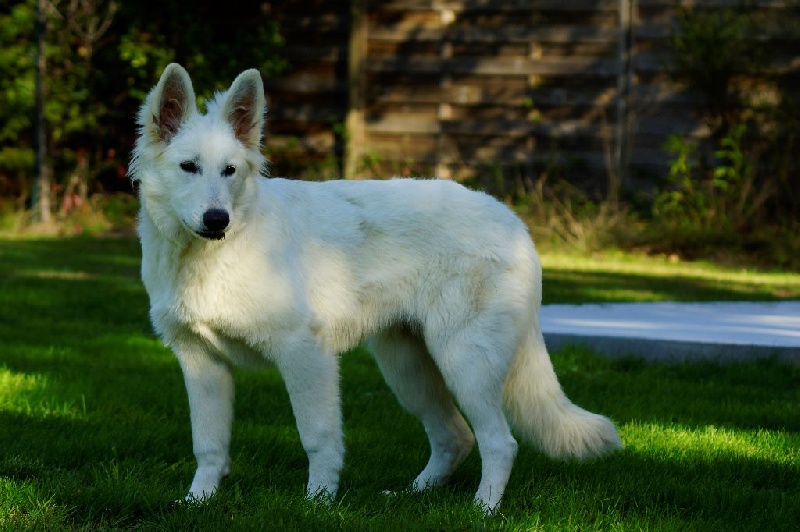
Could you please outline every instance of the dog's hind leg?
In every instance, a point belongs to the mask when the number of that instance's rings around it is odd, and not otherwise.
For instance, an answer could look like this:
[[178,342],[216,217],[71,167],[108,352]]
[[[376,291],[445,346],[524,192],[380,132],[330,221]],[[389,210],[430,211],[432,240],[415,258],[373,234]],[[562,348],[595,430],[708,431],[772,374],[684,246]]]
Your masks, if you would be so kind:
[[422,422],[430,442],[431,454],[426,466],[413,482],[411,488],[418,491],[442,484],[463,461],[474,446],[475,439],[467,424],[454,404],[440,373],[430,356],[423,341],[407,327],[398,326],[373,336],[367,342],[387,383],[398,399],[401,405]]
[[442,370],[442,376],[455,397],[462,411],[471,424],[476,437],[482,464],[482,477],[474,501],[487,513],[493,512],[499,504],[509,478],[517,450],[517,445],[504,414],[502,396],[505,377],[514,351],[509,327],[503,327],[503,317],[484,314],[461,328],[448,330],[446,334],[436,337],[426,337],[432,355]]

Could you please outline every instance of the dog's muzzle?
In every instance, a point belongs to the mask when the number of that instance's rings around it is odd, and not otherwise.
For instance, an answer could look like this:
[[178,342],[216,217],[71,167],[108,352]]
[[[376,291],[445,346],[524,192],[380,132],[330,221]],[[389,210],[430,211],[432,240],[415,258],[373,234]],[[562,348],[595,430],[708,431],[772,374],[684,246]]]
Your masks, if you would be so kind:
[[226,229],[230,222],[228,212],[222,209],[210,209],[203,214],[203,229],[197,233],[204,238],[215,240],[219,240],[224,238]]

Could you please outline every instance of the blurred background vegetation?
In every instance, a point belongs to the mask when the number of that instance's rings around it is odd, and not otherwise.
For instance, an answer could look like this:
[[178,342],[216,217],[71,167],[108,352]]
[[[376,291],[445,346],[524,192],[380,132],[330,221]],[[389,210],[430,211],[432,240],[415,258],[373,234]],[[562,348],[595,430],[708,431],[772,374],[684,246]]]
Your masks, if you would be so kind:
[[[141,101],[167,63],[177,61],[189,70],[201,100],[226,87],[241,70],[256,66],[265,78],[270,108],[266,154],[273,161],[272,174],[307,179],[333,179],[342,177],[445,174],[508,201],[529,223],[539,246],[586,252],[620,249],[684,259],[712,259],[730,264],[800,270],[800,56],[797,51],[800,8],[784,2],[696,2],[692,9],[679,2],[645,0],[574,2],[569,17],[583,9],[585,16],[576,27],[557,3],[532,1],[531,6],[508,8],[501,2],[451,2],[456,9],[438,9],[431,1],[352,3],[242,1],[228,9],[213,1],[24,0],[0,4],[0,233],[132,233],[137,203],[125,171],[135,136],[134,118]],[[528,71],[520,93],[494,92],[484,79],[521,65],[548,65],[555,72],[589,50],[614,51],[620,28],[617,5],[632,9],[638,62],[626,74],[634,89],[618,84],[603,112],[616,109],[623,89],[635,93],[638,84],[652,88],[681,87],[669,100],[666,112],[702,125],[702,131],[662,127],[651,166],[626,165],[625,180],[611,156],[594,165],[581,161],[582,136],[571,143],[558,127],[573,118],[580,99],[555,82],[569,72],[561,70],[543,85],[539,71]],[[41,33],[46,67],[41,87],[46,133],[45,166],[37,166],[37,41]],[[581,81],[582,90],[623,78],[600,60],[571,65],[596,77]],[[372,132],[372,142],[351,128],[351,111],[366,102],[374,104],[359,125]],[[42,225],[40,176],[47,176],[50,223]],[[601,140],[610,138],[602,115],[595,125],[582,116],[578,133],[594,125]],[[461,141],[489,123],[493,128],[468,147]],[[365,65],[354,68],[353,46],[365,46]],[[643,42],[654,42],[656,33],[664,53],[650,57]],[[361,23],[371,28],[371,40],[353,40]],[[382,134],[387,146],[401,147],[399,156],[377,149]],[[513,144],[490,150],[504,133],[514,136]],[[411,153],[429,141],[434,159]],[[533,41],[539,23],[536,39],[564,40],[548,48]],[[430,112],[433,136],[415,127],[425,123]],[[792,51],[776,65],[777,49]],[[611,152],[614,146],[598,141],[598,151]],[[456,159],[442,158],[455,145]],[[604,95],[590,99],[594,110]]]
[[59,230],[68,232],[130,227],[137,206],[125,169],[136,133],[134,121],[139,105],[167,63],[178,61],[190,70],[200,100],[211,96],[215,90],[223,90],[245,65],[258,68],[266,78],[280,71],[286,65],[280,54],[281,40],[277,25],[264,17],[260,1],[236,2],[236,9],[220,11],[218,2],[203,0],[190,2],[79,0],[26,0],[6,3],[0,9],[0,202],[0,229],[10,230],[23,228],[42,218],[34,207],[37,191],[35,90],[37,81],[37,24],[40,13],[44,20],[44,52],[46,63],[43,90],[47,158],[45,171],[50,173],[51,210]]

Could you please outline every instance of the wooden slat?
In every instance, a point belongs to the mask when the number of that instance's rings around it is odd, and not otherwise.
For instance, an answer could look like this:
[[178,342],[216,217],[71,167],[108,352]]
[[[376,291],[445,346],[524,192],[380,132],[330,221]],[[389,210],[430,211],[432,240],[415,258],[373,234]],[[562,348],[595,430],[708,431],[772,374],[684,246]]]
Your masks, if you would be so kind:
[[[436,74],[445,71],[458,74],[470,74],[490,76],[529,76],[536,75],[615,76],[617,67],[613,59],[605,58],[566,57],[558,58],[543,57],[534,59],[525,57],[509,58],[470,58],[458,57],[446,60],[436,57],[395,57],[367,58],[366,69],[372,72],[400,72],[418,74]],[[648,62],[642,62],[642,69],[652,69],[656,67]]]
[[389,12],[422,11],[440,9],[447,9],[459,12],[484,11],[504,12],[527,11],[560,11],[579,12],[612,11],[616,10],[616,0],[611,0],[388,0],[381,3],[381,10]]
[[276,122],[311,123],[331,123],[343,120],[344,116],[344,109],[337,106],[324,107],[313,103],[306,103],[301,105],[283,106],[285,107],[277,106],[269,111],[268,117],[268,122]]
[[346,61],[347,55],[347,47],[340,44],[333,43],[328,45],[303,46],[299,45],[286,46],[283,50],[283,56],[292,63],[334,63]]
[[269,158],[269,153],[281,152],[283,154],[292,153],[325,152],[329,152],[333,150],[335,146],[335,142],[334,135],[330,132],[322,132],[300,136],[280,135],[273,135],[268,137],[267,155]]
[[287,76],[265,81],[265,89],[267,93],[274,92],[290,92],[296,94],[306,94],[327,93],[331,92],[344,93],[347,89],[346,83],[324,75],[316,75],[309,73],[300,73],[299,75]]
[[[455,106],[492,106],[500,108],[515,107],[534,109],[549,107],[581,107],[606,106],[612,104],[615,93],[614,89],[600,86],[578,87],[547,87],[516,90],[505,88],[501,85],[488,86],[455,84],[446,90],[437,88],[429,89],[422,89],[415,87],[399,86],[377,90],[373,96],[375,104],[388,105],[419,104],[434,104],[445,102]],[[688,102],[688,99],[677,99],[676,92],[658,91],[650,95],[649,103]]]
[[669,8],[673,9],[677,7],[710,9],[713,8],[730,8],[743,5],[749,7],[754,7],[766,9],[781,9],[796,8],[797,4],[796,0],[750,0],[746,3],[741,2],[734,0],[636,0],[641,7],[649,8],[656,7]]
[[616,41],[616,31],[612,28],[604,28],[577,26],[552,26],[535,28],[528,26],[509,26],[492,28],[452,26],[444,27],[395,26],[370,29],[369,40],[374,41],[411,43],[420,42],[438,42],[444,40],[456,42],[485,43],[527,43],[532,42],[565,43],[573,44],[579,42],[611,43]]
[[440,134],[472,136],[502,136],[508,138],[518,138],[531,135],[545,135],[555,137],[584,136],[604,136],[603,126],[583,120],[568,120],[553,122],[502,119],[486,120],[440,120],[430,115],[420,115],[398,114],[383,117],[375,120],[368,120],[365,125],[367,131],[374,134],[417,135],[436,135]]

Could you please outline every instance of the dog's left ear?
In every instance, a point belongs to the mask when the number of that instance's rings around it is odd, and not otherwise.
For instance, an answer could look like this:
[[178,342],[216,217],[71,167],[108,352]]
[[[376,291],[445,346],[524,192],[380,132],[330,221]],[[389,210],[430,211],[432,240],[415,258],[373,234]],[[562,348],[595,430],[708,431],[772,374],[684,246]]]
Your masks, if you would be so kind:
[[254,68],[243,72],[235,79],[227,93],[223,108],[224,115],[232,127],[235,135],[244,145],[250,148],[258,148],[261,142],[266,106],[263,83],[259,71]]

